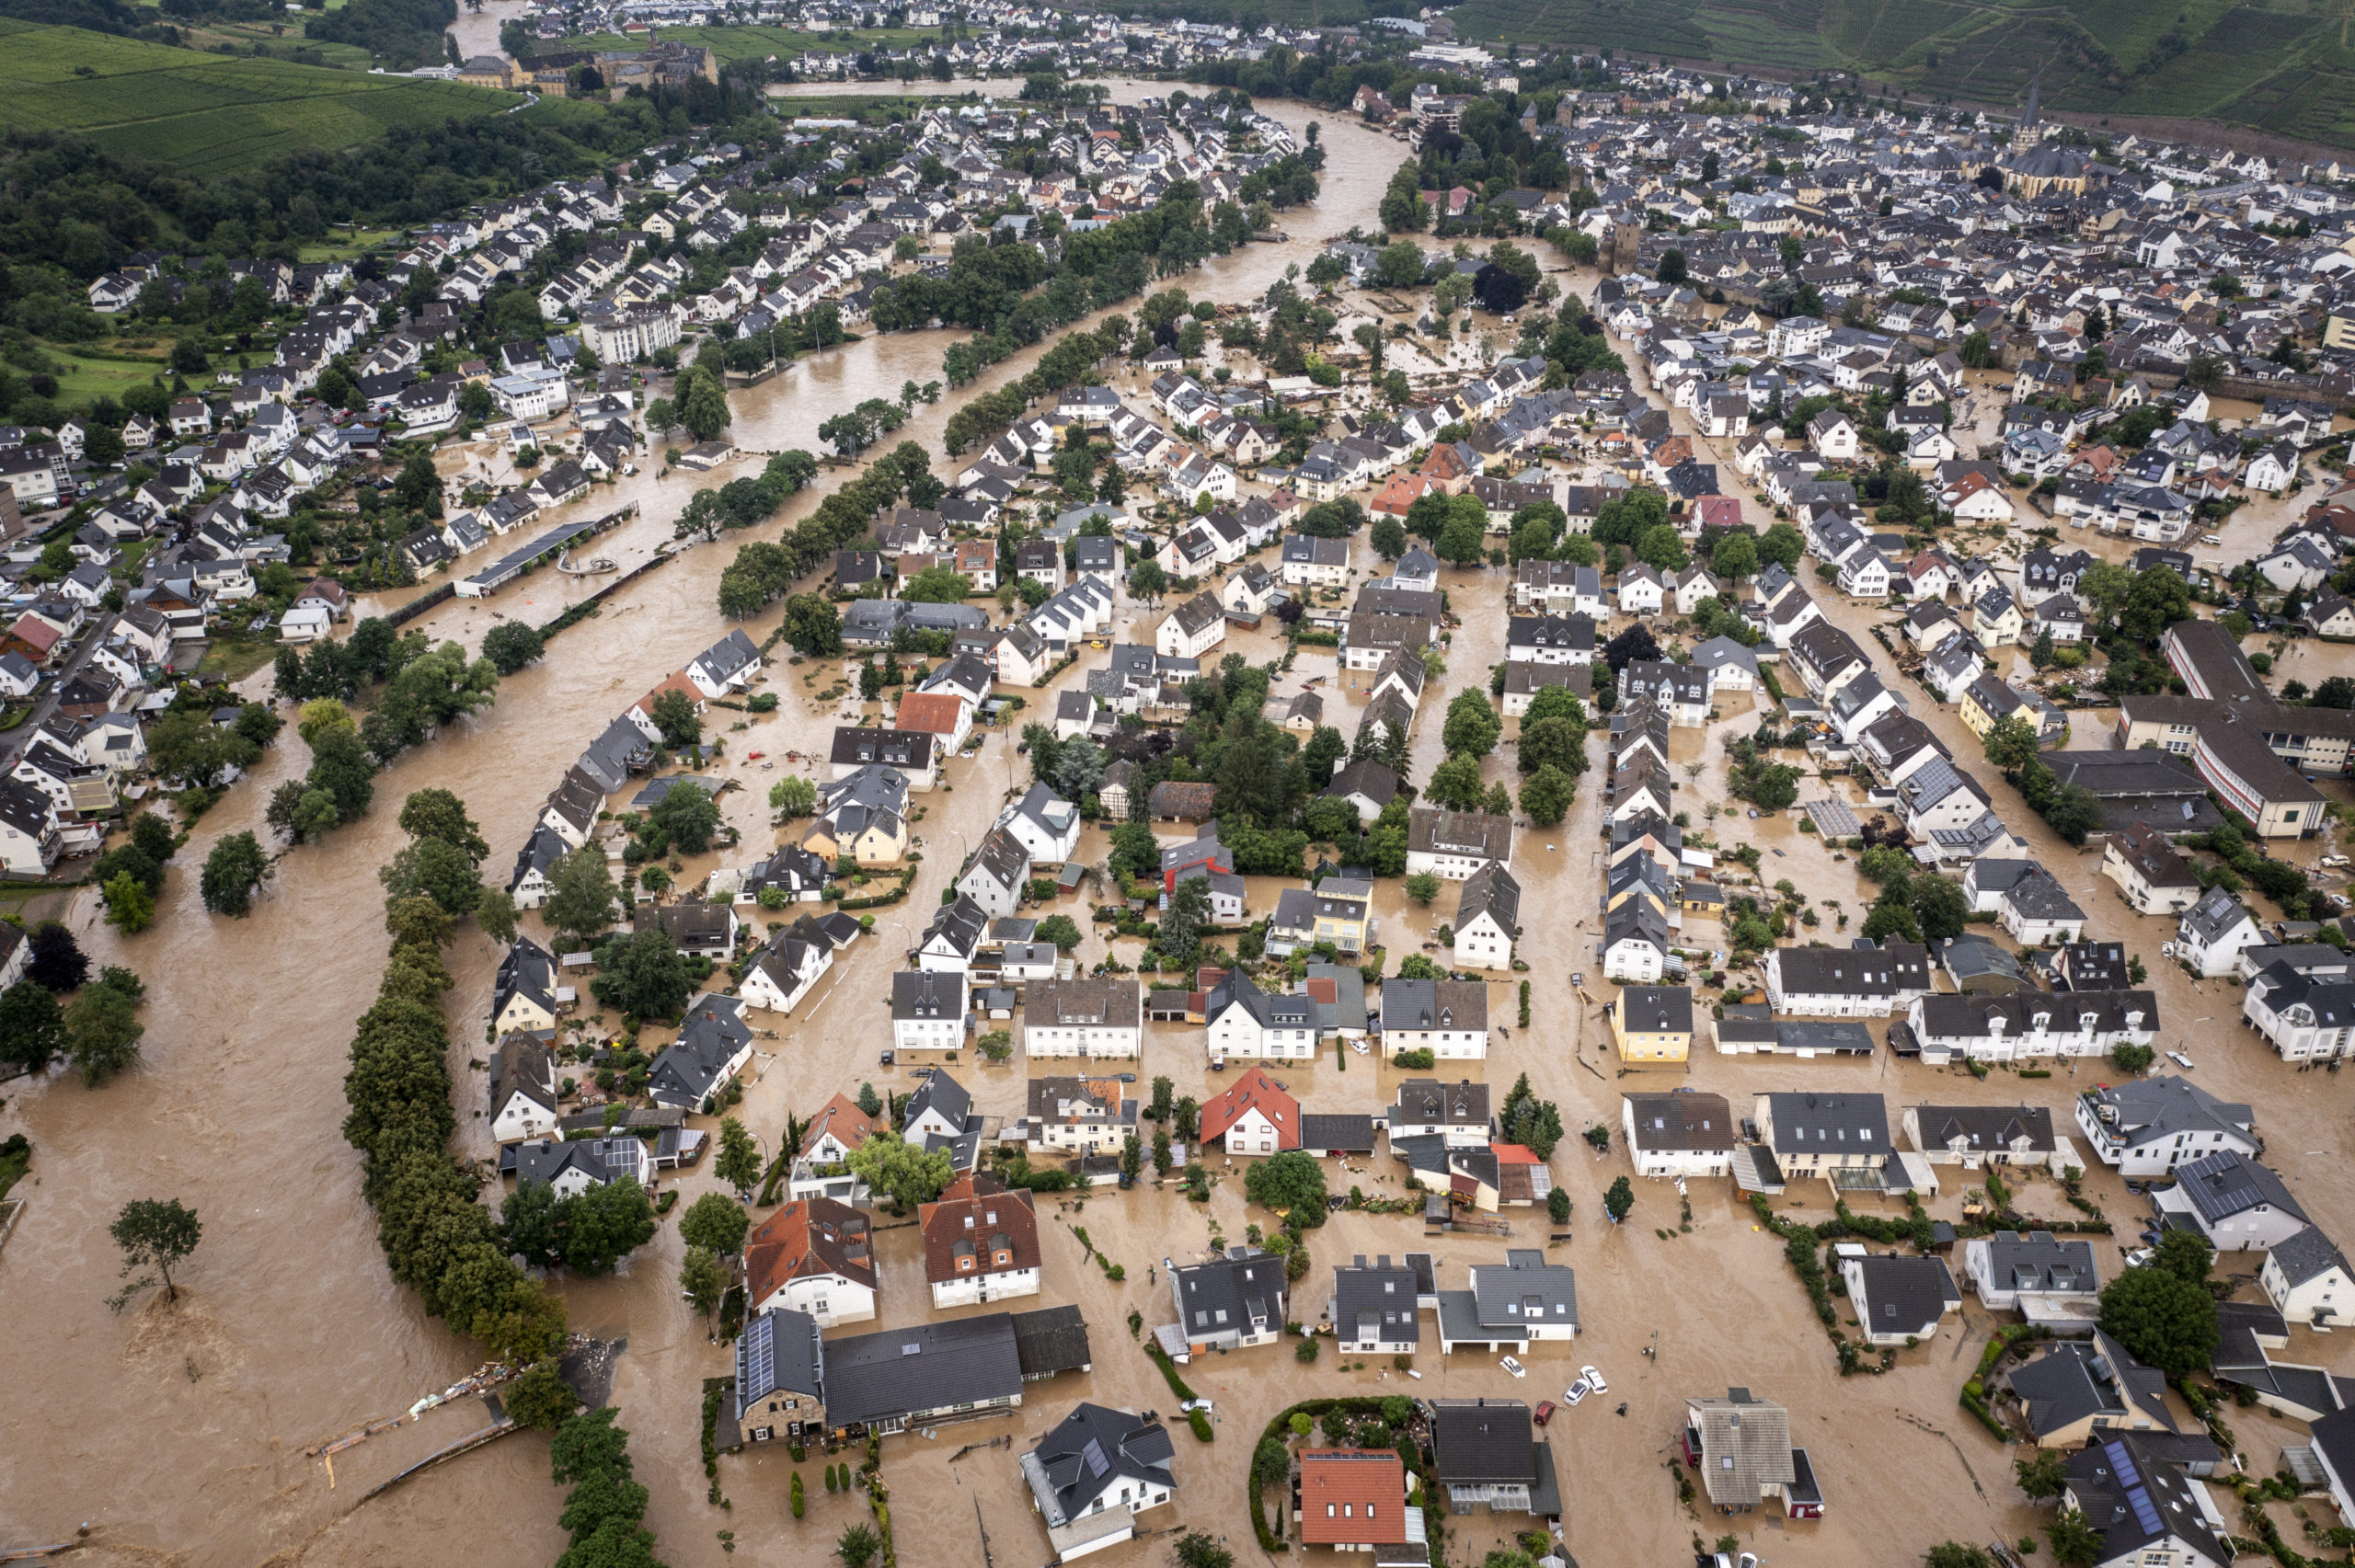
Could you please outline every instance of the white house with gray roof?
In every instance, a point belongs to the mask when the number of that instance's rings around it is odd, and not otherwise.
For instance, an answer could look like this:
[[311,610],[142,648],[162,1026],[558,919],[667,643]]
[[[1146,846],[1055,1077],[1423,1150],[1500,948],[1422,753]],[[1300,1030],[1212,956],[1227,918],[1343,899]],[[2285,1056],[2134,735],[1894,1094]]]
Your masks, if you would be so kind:
[[2229,1150],[2253,1158],[2258,1150],[2252,1108],[2246,1104],[2222,1102],[2178,1075],[2168,1074],[2083,1091],[2076,1101],[2076,1123],[2098,1159],[2129,1178],[2165,1175],[2192,1161]]
[[2224,1150],[2177,1166],[2176,1184],[2154,1191],[2152,1205],[2164,1227],[2195,1230],[2219,1252],[2267,1251],[2309,1227],[2309,1219],[2278,1174],[2250,1156]]
[[2320,1228],[2309,1224],[2270,1248],[2258,1275],[2259,1285],[2285,1319],[2323,1328],[2355,1314],[2355,1276],[2340,1250]]
[[1541,1250],[1511,1249],[1501,1267],[1488,1264],[1470,1268],[1468,1290],[1438,1292],[1439,1332],[1442,1354],[1453,1354],[1461,1346],[1488,1352],[1526,1351],[1533,1340],[1573,1340],[1579,1328],[1574,1271],[1565,1265],[1547,1262]]

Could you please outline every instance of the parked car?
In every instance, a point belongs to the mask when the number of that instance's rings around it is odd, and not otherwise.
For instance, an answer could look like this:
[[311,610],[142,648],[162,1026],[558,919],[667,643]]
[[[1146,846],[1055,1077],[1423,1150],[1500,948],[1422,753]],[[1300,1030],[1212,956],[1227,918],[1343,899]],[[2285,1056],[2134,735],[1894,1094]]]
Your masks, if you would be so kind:
[[1580,1368],[1581,1380],[1587,1383],[1593,1393],[1605,1393],[1608,1389],[1607,1383],[1598,1369],[1590,1365]]
[[1196,1399],[1182,1401],[1179,1406],[1181,1413],[1189,1413],[1199,1411],[1208,1413],[1214,1410],[1212,1400],[1202,1398]]
[[1500,1358],[1500,1366],[1514,1378],[1522,1379],[1526,1377],[1526,1368],[1513,1356],[1508,1355]]
[[1533,1416],[1534,1424],[1542,1428],[1547,1425],[1557,1408],[1553,1401],[1541,1401]]
[[1568,1404],[1575,1405],[1582,1401],[1592,1391],[1590,1385],[1581,1378],[1570,1385],[1566,1391],[1563,1401]]

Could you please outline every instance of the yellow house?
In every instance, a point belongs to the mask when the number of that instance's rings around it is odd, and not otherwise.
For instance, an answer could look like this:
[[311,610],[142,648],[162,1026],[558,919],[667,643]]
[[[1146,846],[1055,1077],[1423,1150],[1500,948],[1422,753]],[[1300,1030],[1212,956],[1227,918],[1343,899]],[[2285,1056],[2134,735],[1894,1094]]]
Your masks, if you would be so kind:
[[2024,623],[2018,605],[2008,592],[1997,589],[1982,597],[1973,609],[1972,629],[1982,645],[1991,648],[2016,644],[2018,640]]
[[861,866],[891,865],[904,860],[910,841],[905,818],[894,813],[877,813],[860,818],[844,814],[820,818],[803,836],[799,846],[833,863],[847,858]]
[[1269,924],[1267,940],[1301,947],[1329,942],[1341,953],[1362,953],[1370,950],[1373,923],[1370,883],[1329,876],[1315,888],[1284,888]]
[[2019,695],[2005,683],[1989,675],[1982,675],[1966,688],[1958,704],[1959,716],[1972,734],[1983,738],[2001,718],[2023,712],[2025,704]]
[[1689,987],[1626,986],[1606,1009],[1614,1044],[1624,1065],[1630,1067],[1683,1067],[1688,1062],[1693,1032],[1693,1001]]
[[516,86],[516,74],[513,63],[499,55],[479,55],[469,59],[457,70],[457,80],[465,85],[510,91]]

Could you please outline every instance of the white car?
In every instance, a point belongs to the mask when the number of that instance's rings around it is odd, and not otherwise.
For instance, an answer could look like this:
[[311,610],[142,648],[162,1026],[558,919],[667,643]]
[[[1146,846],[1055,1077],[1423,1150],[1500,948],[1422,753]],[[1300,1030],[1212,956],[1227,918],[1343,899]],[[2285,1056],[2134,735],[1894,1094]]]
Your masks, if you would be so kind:
[[1582,1378],[1573,1383],[1565,1391],[1564,1399],[1565,1404],[1575,1405],[1580,1402],[1593,1391],[1591,1385]]
[[1590,1365],[1580,1368],[1581,1380],[1588,1384],[1591,1391],[1598,1394],[1607,1392],[1608,1386],[1603,1377],[1597,1368]]
[[1526,1368],[1513,1356],[1509,1355],[1501,1357],[1500,1366],[1516,1379],[1526,1378]]
[[2165,1054],[2177,1066],[2186,1070],[2193,1070],[2193,1063],[2185,1053],[2177,1050],[2168,1050]]
[[1198,1410],[1207,1413],[1214,1410],[1212,1400],[1198,1398],[1181,1402],[1180,1408],[1181,1413],[1189,1413]]

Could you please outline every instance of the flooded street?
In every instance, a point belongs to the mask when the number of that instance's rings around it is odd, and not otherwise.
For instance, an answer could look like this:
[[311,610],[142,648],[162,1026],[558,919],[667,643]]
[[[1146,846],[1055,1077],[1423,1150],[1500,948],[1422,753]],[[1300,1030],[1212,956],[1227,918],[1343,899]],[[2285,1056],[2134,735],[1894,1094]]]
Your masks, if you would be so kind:
[[[218,836],[261,827],[268,793],[309,761],[292,731],[202,821],[176,863],[155,930],[120,939],[82,895],[72,918],[97,962],[131,964],[149,980],[144,1067],[94,1093],[70,1079],[8,1086],[0,1136],[22,1129],[36,1146],[27,1217],[0,1256],[0,1301],[14,1324],[0,1361],[0,1543],[63,1541],[91,1522],[85,1563],[258,1564],[546,1563],[565,1547],[542,1436],[513,1436],[365,1504],[303,1449],[400,1411],[473,1370],[472,1344],[431,1322],[387,1275],[340,1125],[346,1044],[384,967],[377,867],[397,850],[399,799],[427,785],[458,792],[494,847],[485,872],[500,883],[548,788],[617,711],[723,634],[713,588],[743,539],[774,539],[815,506],[814,491],[758,529],[684,552],[555,641],[547,659],[503,683],[495,707],[408,754],[377,779],[376,809],[322,845],[292,850],[248,921],[206,915],[196,870]],[[1602,740],[1568,821],[1516,839],[1534,1018],[1519,1026],[1511,977],[1491,986],[1491,1021],[1505,1025],[1480,1075],[1501,1091],[1524,1071],[1569,1129],[1552,1167],[1575,1201],[1574,1242],[1551,1253],[1579,1271],[1580,1338],[1534,1349],[1522,1381],[1483,1355],[1442,1357],[1428,1322],[1411,1382],[1382,1362],[1297,1364],[1285,1345],[1195,1362],[1185,1377],[1218,1407],[1213,1445],[1177,1433],[1179,1502],[1141,1524],[1206,1530],[1257,1565],[1241,1480],[1261,1425],[1292,1401],[1335,1391],[1552,1399],[1590,1361],[1611,1379],[1611,1396],[1560,1412],[1552,1427],[1569,1550],[1589,1568],[1661,1564],[1730,1528],[1771,1563],[1887,1568],[1940,1539],[2019,1539],[2039,1521],[2010,1481],[2009,1456],[1955,1402],[1993,1321],[1974,1301],[1886,1377],[1844,1378],[1780,1247],[1723,1183],[1694,1183],[1688,1232],[1672,1187],[1641,1182],[1629,1224],[1603,1221],[1602,1191],[1628,1167],[1618,1136],[1620,1092],[1688,1083],[1735,1102],[1771,1088],[1870,1089],[1890,1100],[2066,1104],[2075,1083],[1908,1065],[1717,1057],[1702,1033],[1689,1073],[1622,1075],[1599,1020],[1566,977],[1595,969]],[[1076,1302],[1089,1321],[1094,1370],[1028,1386],[1017,1415],[888,1439],[883,1464],[902,1561],[1027,1566],[1050,1551],[1013,1460],[1079,1399],[1170,1412],[1174,1399],[1126,1326],[1169,1317],[1165,1260],[1189,1261],[1272,1217],[1245,1205],[1240,1172],[1215,1156],[1207,1207],[1155,1188],[1040,1203],[1045,1289],[1014,1309]],[[612,1387],[666,1562],[817,1564],[859,1511],[803,1464],[809,1515],[790,1517],[783,1444],[719,1459],[725,1511],[706,1502],[699,1450],[700,1380],[732,1369],[674,1285],[683,1246],[669,1223],[612,1278],[560,1282],[575,1329],[628,1340]],[[771,1152],[787,1120],[866,1082],[907,1092],[916,1080],[877,1065],[889,1036],[887,983],[960,858],[1028,771],[999,733],[919,803],[927,857],[910,899],[888,909],[790,1019],[771,1018],[740,1116]],[[2111,935],[2152,960],[2169,1046],[2191,1053],[2203,1088],[2254,1103],[2275,1159],[2318,1224],[2355,1234],[2355,1175],[2326,1155],[2350,1143],[2339,1084],[2298,1080],[2234,1020],[2239,993],[2156,965],[2165,922],[2136,919],[1995,780],[1998,807]],[[742,461],[707,475],[641,475],[574,504],[567,518],[639,502],[642,514],[595,544],[626,567],[653,555],[692,492],[752,471],[845,406],[937,377],[947,333],[869,337],[730,396]],[[1678,1503],[1669,1461],[1684,1400],[1733,1383],[1786,1405],[1828,1499],[1821,1524],[1697,1515]],[[1292,215],[1292,245],[1253,246],[1174,282],[1198,297],[1254,297],[1328,234],[1367,223],[1402,149],[1350,121],[1272,104],[1290,124],[1317,119],[1332,155],[1317,207]],[[769,772],[746,755],[825,749],[839,663],[770,666],[776,714],[706,720],[729,745],[723,807],[744,847],[688,860],[681,883],[765,853]],[[1343,1214],[1317,1231],[1289,1315],[1315,1323],[1336,1265],[1358,1253],[1435,1251],[1444,1288],[1545,1233],[1537,1210],[1515,1209],[1509,1238],[1423,1237],[1419,1220]],[[104,1227],[126,1199],[181,1197],[206,1224],[178,1305],[106,1311],[117,1262]],[[1425,691],[1413,776],[1439,762],[1444,704],[1504,655],[1501,570],[1445,574],[1456,615],[1445,681]],[[461,1154],[486,1156],[482,1029],[497,954],[471,930],[450,954]],[[1717,824],[1824,909],[1823,939],[1867,900],[1853,871],[1788,818]],[[543,624],[589,585],[544,571],[484,601],[454,601],[414,624],[474,646],[500,614]],[[1386,1104],[1403,1073],[1341,1051],[1276,1073],[1313,1112],[1363,1112]],[[879,1330],[932,1319],[916,1230],[881,1217]],[[1204,1100],[1232,1078],[1209,1072],[1199,1031],[1153,1024],[1136,1071]],[[1675,732],[1681,799],[1724,801],[1723,738],[1756,723],[1734,710],[1708,733]],[[1392,965],[1454,910],[1454,887],[1422,910],[1391,880],[1376,895]],[[986,1116],[1021,1114],[1025,1067],[954,1068]],[[1352,734],[1362,699],[1336,692],[1332,652],[1305,647],[1276,692],[1324,676],[1328,721]],[[896,436],[932,449],[960,398],[1023,374],[1034,350],[915,415]],[[1449,1518],[1449,1561],[1477,1563],[1511,1520]],[[2294,1429],[2237,1411],[2230,1418],[2260,1474]],[[1978,750],[1952,714],[1913,693],[1913,708],[1972,766]],[[2141,1201],[2098,1173],[2085,1191],[2130,1232]],[[1402,1167],[1383,1155],[1335,1183],[1396,1193]],[[1154,1538],[1104,1552],[1104,1568],[1166,1562],[1168,1542]],[[1783,1201],[1809,1219],[1829,1215],[1830,1190],[1803,1181]],[[2338,1366],[2329,1340],[2299,1330],[2286,1358]],[[2021,1207],[2056,1219],[2071,1212],[2050,1183],[2028,1184]],[[1860,635],[1882,612],[1825,597],[1826,614]],[[1122,600],[1125,639],[1148,640],[1160,613]],[[1965,1182],[1946,1167],[1934,1214],[1958,1219]],[[1237,632],[1220,651],[1278,658],[1272,636]],[[1074,1223],[1128,1276],[1116,1284],[1086,1256]],[[1487,776],[1514,784],[1511,722]],[[718,1185],[701,1170],[675,1178],[683,1206]],[[1597,1122],[1614,1128],[1610,1153],[1594,1154],[1575,1135]],[[1251,917],[1271,909],[1278,883],[1250,878]],[[1363,536],[1351,544],[1360,579],[1380,569]],[[1108,841],[1091,828],[1078,858],[1099,864]],[[365,1449],[339,1468],[374,1478]],[[1116,98],[1166,90],[1123,81]]]

